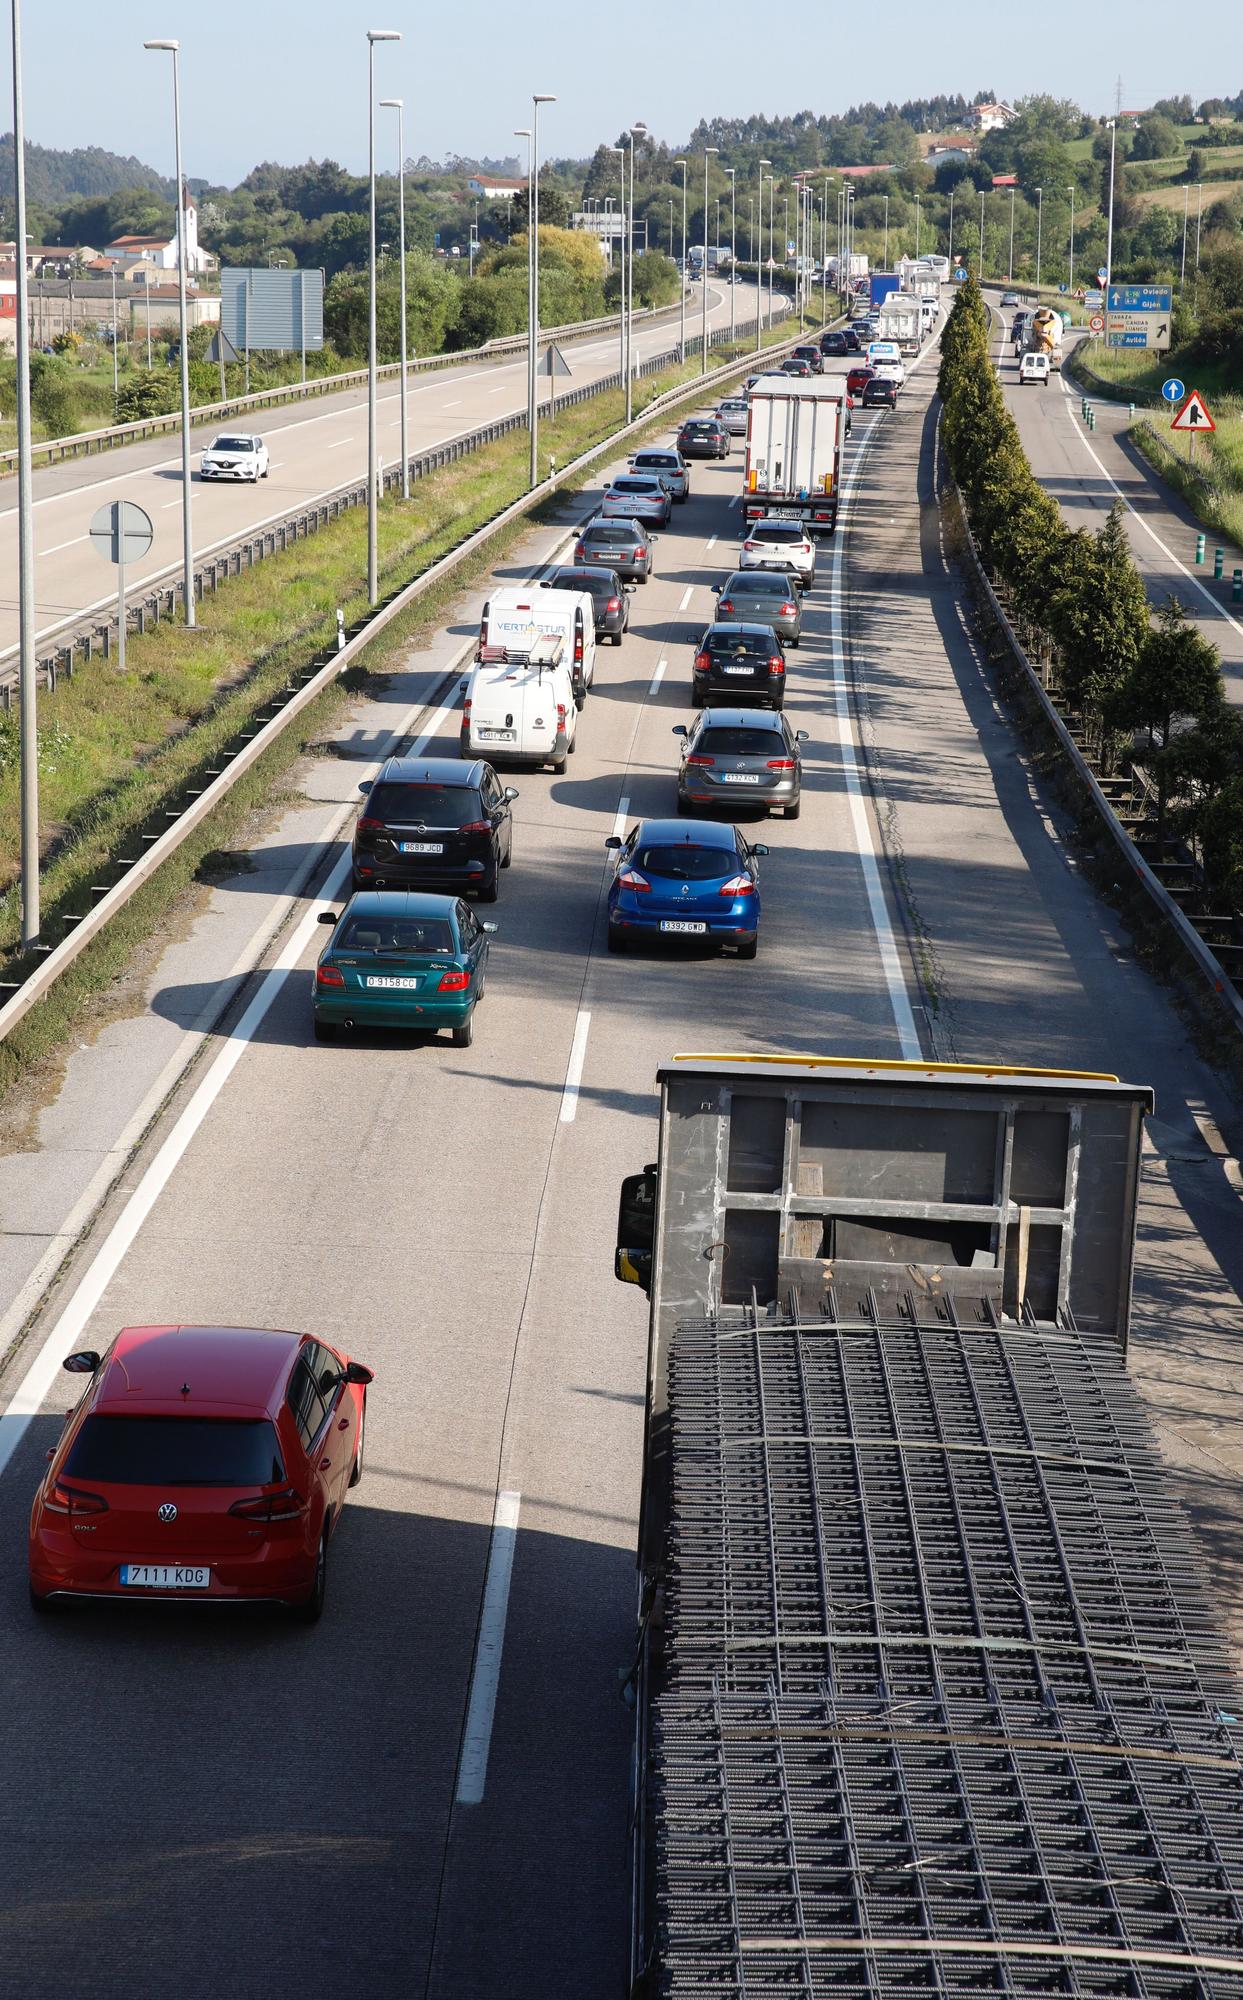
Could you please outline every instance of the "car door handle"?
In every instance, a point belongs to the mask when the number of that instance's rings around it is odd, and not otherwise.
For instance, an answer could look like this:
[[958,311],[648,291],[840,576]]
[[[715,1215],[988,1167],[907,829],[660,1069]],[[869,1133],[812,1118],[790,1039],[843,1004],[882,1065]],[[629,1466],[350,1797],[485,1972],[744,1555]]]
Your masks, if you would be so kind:
[[338,1421],[338,1431],[345,1431],[349,1426],[349,1419],[344,1417]]
[[319,1463],[319,1470],[324,1471],[331,1469],[332,1462],[329,1457],[325,1457]]

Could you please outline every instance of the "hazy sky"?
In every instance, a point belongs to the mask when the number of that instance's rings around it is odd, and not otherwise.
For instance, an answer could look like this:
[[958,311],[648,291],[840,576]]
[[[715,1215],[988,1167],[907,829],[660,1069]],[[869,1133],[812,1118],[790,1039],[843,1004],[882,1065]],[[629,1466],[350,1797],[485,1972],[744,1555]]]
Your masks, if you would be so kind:
[[[26,135],[51,147],[97,144],[172,172],[169,58],[143,52],[143,38],[177,36],[182,41],[184,146],[188,174],[232,184],[263,158],[290,163],[328,156],[357,171],[366,160],[366,28],[400,28],[402,44],[377,47],[378,94],[405,96],[408,154],[502,156],[518,148],[512,129],[528,123],[532,90],[553,91],[560,101],[541,112],[541,152],[579,156],[641,118],[658,138],[681,142],[701,115],[843,111],[853,102],[994,89],[1005,99],[1044,89],[1100,112],[1112,107],[1120,65],[1124,107],[1140,107],[1165,94],[1233,95],[1243,87],[1243,48],[1237,0],[1204,0],[1186,17],[1149,0],[1084,8],[1066,1],[968,0],[940,8],[896,0],[878,11],[815,0],[756,10],[751,0],[672,0],[672,5],[592,6],[588,0],[440,0],[432,7],[399,0],[251,0],[24,0]],[[4,14],[1,128],[11,124],[7,5]]]

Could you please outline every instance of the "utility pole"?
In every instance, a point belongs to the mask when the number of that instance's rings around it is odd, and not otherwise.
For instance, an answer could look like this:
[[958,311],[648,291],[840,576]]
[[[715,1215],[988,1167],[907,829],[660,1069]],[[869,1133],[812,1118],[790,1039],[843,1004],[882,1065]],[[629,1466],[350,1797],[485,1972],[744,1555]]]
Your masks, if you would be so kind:
[[1068,281],[1068,296],[1073,295],[1074,287],[1074,238],[1075,216],[1075,187],[1072,183],[1068,189],[1070,208],[1069,258]]
[[30,339],[26,245],[26,196],[20,0],[11,0],[13,91],[16,323],[16,407],[18,471],[20,779],[22,944],[29,947],[39,939],[40,922],[37,673],[34,626],[35,606],[30,383]]
[[641,121],[637,121],[629,130],[630,182],[630,208],[626,298],[627,331],[626,340],[626,422],[633,421],[633,380],[635,371],[633,349],[633,272],[636,246],[635,242],[636,230],[634,211],[634,154],[636,137],[647,133],[647,126]]
[[1043,192],[1042,187],[1037,186],[1035,190],[1038,200],[1037,244],[1036,257],[1036,287],[1039,301],[1042,261],[1042,210]]
[[736,167],[726,169],[730,179],[730,234],[731,256],[730,285],[730,343],[732,348],[735,342],[736,330]]
[[[407,379],[408,371],[406,245],[404,187],[404,115],[403,100],[398,97],[381,100],[383,108],[394,108],[397,112],[399,167],[399,244],[400,266],[400,445],[402,465],[401,481],[403,501],[408,501],[410,497],[407,409]],[[471,267],[473,276],[473,248]],[[475,234],[478,228],[476,219]]]
[[980,196],[979,255],[978,266],[978,280],[982,285],[984,276],[985,228],[985,192],[981,189]]
[[687,185],[688,163],[685,158],[679,158],[672,163],[682,169],[682,212],[681,259],[679,364],[684,367],[686,358],[686,287],[689,274],[687,248]]
[[1014,260],[1015,203],[1016,188],[1013,184],[1010,190],[1010,218],[1008,280],[1013,284]]
[[1190,184],[1186,184],[1184,191],[1184,222],[1180,268],[1180,295],[1185,284],[1189,215],[1189,204]]
[[1109,186],[1109,199],[1107,223],[1106,270],[1106,306],[1108,306],[1108,288],[1112,281],[1112,251],[1114,212],[1115,171],[1116,155],[1116,119],[1109,121],[1111,134]]
[[756,311],[756,353],[760,351],[762,342],[763,298],[762,256],[763,248],[763,207],[764,169],[772,165],[769,160],[761,158],[758,163],[758,207],[759,229],[759,256],[756,261],[756,278],[757,288]]
[[367,415],[368,515],[367,581],[369,603],[373,606],[379,602],[377,488],[379,474],[377,432],[376,317],[376,181],[375,156],[375,46],[377,42],[400,41],[398,30],[367,30],[368,51],[369,240],[368,303],[368,382]]
[[883,198],[884,204],[884,240],[883,267],[887,272],[889,265],[889,207],[890,197],[886,194]]
[[191,628],[196,626],[191,509],[190,423],[187,288],[187,262],[188,252],[186,222],[187,193],[183,176],[179,84],[179,41],[162,39],[145,41],[144,48],[149,51],[170,52],[172,57],[174,116],[175,164],[178,212],[177,233],[180,370],[183,560],[184,623]]
[[710,156],[719,154],[719,147],[704,147],[704,247],[702,277],[701,338],[701,375],[707,372],[708,334],[707,329],[708,262],[708,164]]

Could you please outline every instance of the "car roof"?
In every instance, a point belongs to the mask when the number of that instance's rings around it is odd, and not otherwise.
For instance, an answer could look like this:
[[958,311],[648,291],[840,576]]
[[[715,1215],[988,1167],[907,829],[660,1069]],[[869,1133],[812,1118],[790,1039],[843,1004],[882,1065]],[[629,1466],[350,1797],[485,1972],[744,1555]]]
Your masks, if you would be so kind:
[[673,845],[680,844],[732,848],[736,843],[735,829],[727,822],[674,819],[648,819],[640,822],[637,831],[639,841]]
[[719,633],[736,633],[752,635],[761,634],[772,636],[772,626],[767,623],[755,621],[729,620],[713,620],[704,636],[708,637]]
[[757,728],[777,734],[782,733],[783,719],[779,712],[751,707],[734,709],[714,705],[701,711],[697,720],[700,733],[714,726]]
[[304,1337],[299,1333],[252,1328],[191,1325],[148,1325],[123,1328],[97,1378],[91,1406],[93,1412],[191,1415],[211,1411],[258,1416],[275,1414],[287,1375]]
[[785,529],[798,529],[802,534],[804,539],[808,539],[804,525],[800,520],[780,516],[778,517],[764,517],[753,523],[748,524],[746,534],[751,537],[761,533],[766,528],[775,526]]
[[568,582],[586,578],[593,578],[608,583],[615,579],[615,572],[607,565],[575,564],[564,564],[556,566],[551,577],[543,580],[548,585],[555,585],[562,581]]
[[583,535],[602,530],[611,533],[618,529],[630,528],[640,540],[644,538],[644,532],[640,524],[631,517],[616,516],[612,517],[596,516],[580,532],[580,540]]
[[642,460],[647,459],[662,461],[667,460],[678,461],[679,455],[673,447],[647,447],[635,454],[634,463],[639,464]]
[[379,889],[354,892],[349,899],[341,915],[424,918],[453,916],[457,899],[451,895],[404,889]]
[[434,757],[420,759],[393,757],[385,761],[376,783],[430,783],[452,788],[469,788],[479,785],[485,768],[485,760],[477,759],[467,764],[457,759]]

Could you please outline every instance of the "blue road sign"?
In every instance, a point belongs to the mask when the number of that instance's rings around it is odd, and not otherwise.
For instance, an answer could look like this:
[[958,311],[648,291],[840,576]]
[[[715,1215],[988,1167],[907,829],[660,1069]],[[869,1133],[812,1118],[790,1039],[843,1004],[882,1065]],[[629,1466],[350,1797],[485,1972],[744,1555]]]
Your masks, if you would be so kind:
[[1068,285],[1066,281],[1059,281],[1059,293],[1066,293],[1068,290]]
[[1162,384],[1162,396],[1169,403],[1174,404],[1182,401],[1185,394],[1185,384],[1178,378],[1169,378]]
[[1170,313],[1172,309],[1172,287],[1141,285],[1111,285],[1108,289],[1107,305],[1110,311],[1121,312],[1145,312]]
[[1104,285],[1108,276],[1108,270],[1104,267],[1099,267],[1097,271],[1097,278],[1099,283]]
[[1129,347],[1148,348],[1147,331],[1141,331],[1111,332],[1108,336],[1108,346],[1113,347]]
[[951,275],[954,282],[961,282],[966,280],[968,276],[968,272],[965,268],[960,266],[953,271]]

